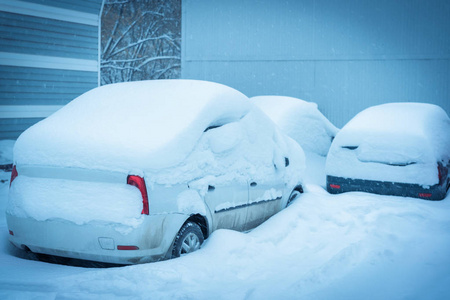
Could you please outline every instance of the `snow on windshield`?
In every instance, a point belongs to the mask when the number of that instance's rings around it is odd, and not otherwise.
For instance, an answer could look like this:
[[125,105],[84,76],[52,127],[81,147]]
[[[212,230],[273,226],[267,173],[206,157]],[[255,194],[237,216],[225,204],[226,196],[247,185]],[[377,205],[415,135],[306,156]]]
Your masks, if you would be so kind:
[[327,155],[332,139],[339,130],[318,110],[317,104],[291,97],[279,96],[257,96],[250,99],[273,120],[281,129],[285,133],[299,143],[304,150],[314,152],[323,156]]
[[242,118],[248,111],[250,106],[246,96],[239,92],[223,85],[210,82],[189,80],[156,80],[153,81],[130,82],[107,85],[92,90],[80,96],[51,116],[35,125],[20,136],[15,146],[15,161],[22,164],[32,164],[105,169],[128,170],[132,167],[160,168],[176,164],[187,156],[207,126],[215,126]]
[[[413,183],[419,183],[430,185],[437,183],[437,161],[449,162],[450,156],[450,120],[445,112],[439,107],[435,105],[422,103],[390,103],[369,108],[360,113],[347,123],[337,135],[330,150],[327,160],[327,174],[336,176]],[[403,168],[395,170],[389,166],[403,166]]]

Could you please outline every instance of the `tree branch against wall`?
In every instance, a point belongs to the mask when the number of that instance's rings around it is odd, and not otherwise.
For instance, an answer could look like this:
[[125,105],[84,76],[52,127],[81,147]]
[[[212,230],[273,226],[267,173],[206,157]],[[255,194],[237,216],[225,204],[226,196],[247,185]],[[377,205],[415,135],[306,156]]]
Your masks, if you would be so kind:
[[154,79],[180,78],[181,70],[181,0],[106,0],[101,18],[102,25],[101,34],[101,85],[118,82]]

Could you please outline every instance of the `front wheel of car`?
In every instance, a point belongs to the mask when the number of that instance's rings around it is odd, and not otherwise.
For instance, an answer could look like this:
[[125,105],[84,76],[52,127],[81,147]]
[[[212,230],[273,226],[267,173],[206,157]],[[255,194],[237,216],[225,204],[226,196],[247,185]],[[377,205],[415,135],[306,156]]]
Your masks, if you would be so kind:
[[178,233],[174,242],[172,253],[172,258],[180,257],[186,254],[194,252],[200,248],[204,240],[203,234],[199,226],[195,223],[189,221],[185,223]]
[[287,207],[291,205],[296,199],[298,199],[303,192],[303,190],[302,188],[298,188],[298,189],[293,190],[291,194],[288,199],[286,206]]

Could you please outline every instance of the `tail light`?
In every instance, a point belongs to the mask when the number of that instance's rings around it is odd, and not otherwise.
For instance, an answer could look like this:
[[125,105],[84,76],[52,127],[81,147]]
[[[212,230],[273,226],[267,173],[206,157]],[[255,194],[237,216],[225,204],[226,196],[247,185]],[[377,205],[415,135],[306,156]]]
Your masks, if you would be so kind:
[[340,189],[342,187],[340,185],[334,184],[329,184],[330,188],[336,189]]
[[118,245],[117,248],[117,250],[139,250],[139,247],[138,246],[130,245]]
[[16,170],[16,165],[14,165],[12,170],[10,182],[10,187],[11,185],[14,180],[18,175],[17,168]]
[[143,201],[143,208],[141,214],[149,214],[149,209],[148,196],[145,182],[144,178],[141,177],[136,175],[128,175],[127,180],[127,184],[137,187],[141,193],[141,194]]
[[442,165],[438,163],[438,177],[439,183],[441,183],[443,178],[442,169]]
[[420,198],[430,198],[432,195],[432,193],[420,193],[418,194]]

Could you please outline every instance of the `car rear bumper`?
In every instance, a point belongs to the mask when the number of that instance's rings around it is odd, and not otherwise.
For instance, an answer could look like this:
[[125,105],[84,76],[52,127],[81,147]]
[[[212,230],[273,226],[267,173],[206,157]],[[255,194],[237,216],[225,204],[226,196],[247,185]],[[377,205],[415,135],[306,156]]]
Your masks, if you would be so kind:
[[[165,259],[176,235],[187,216],[180,214],[167,214],[144,216],[145,220],[136,228],[130,227],[124,228],[117,224],[91,222],[87,224],[79,225],[62,219],[54,220],[38,221],[32,218],[23,218],[7,214],[7,222],[10,233],[9,238],[14,245],[22,249],[28,249],[36,253],[46,254],[79,259],[121,264],[131,264],[157,261]],[[133,250],[118,250],[120,249],[135,249]]]
[[328,192],[332,194],[354,191],[358,191],[384,195],[411,197],[432,200],[441,200],[445,198],[447,190],[447,186],[437,184],[425,189],[422,185],[416,184],[368,180],[347,178],[332,176],[328,175],[326,184]]

